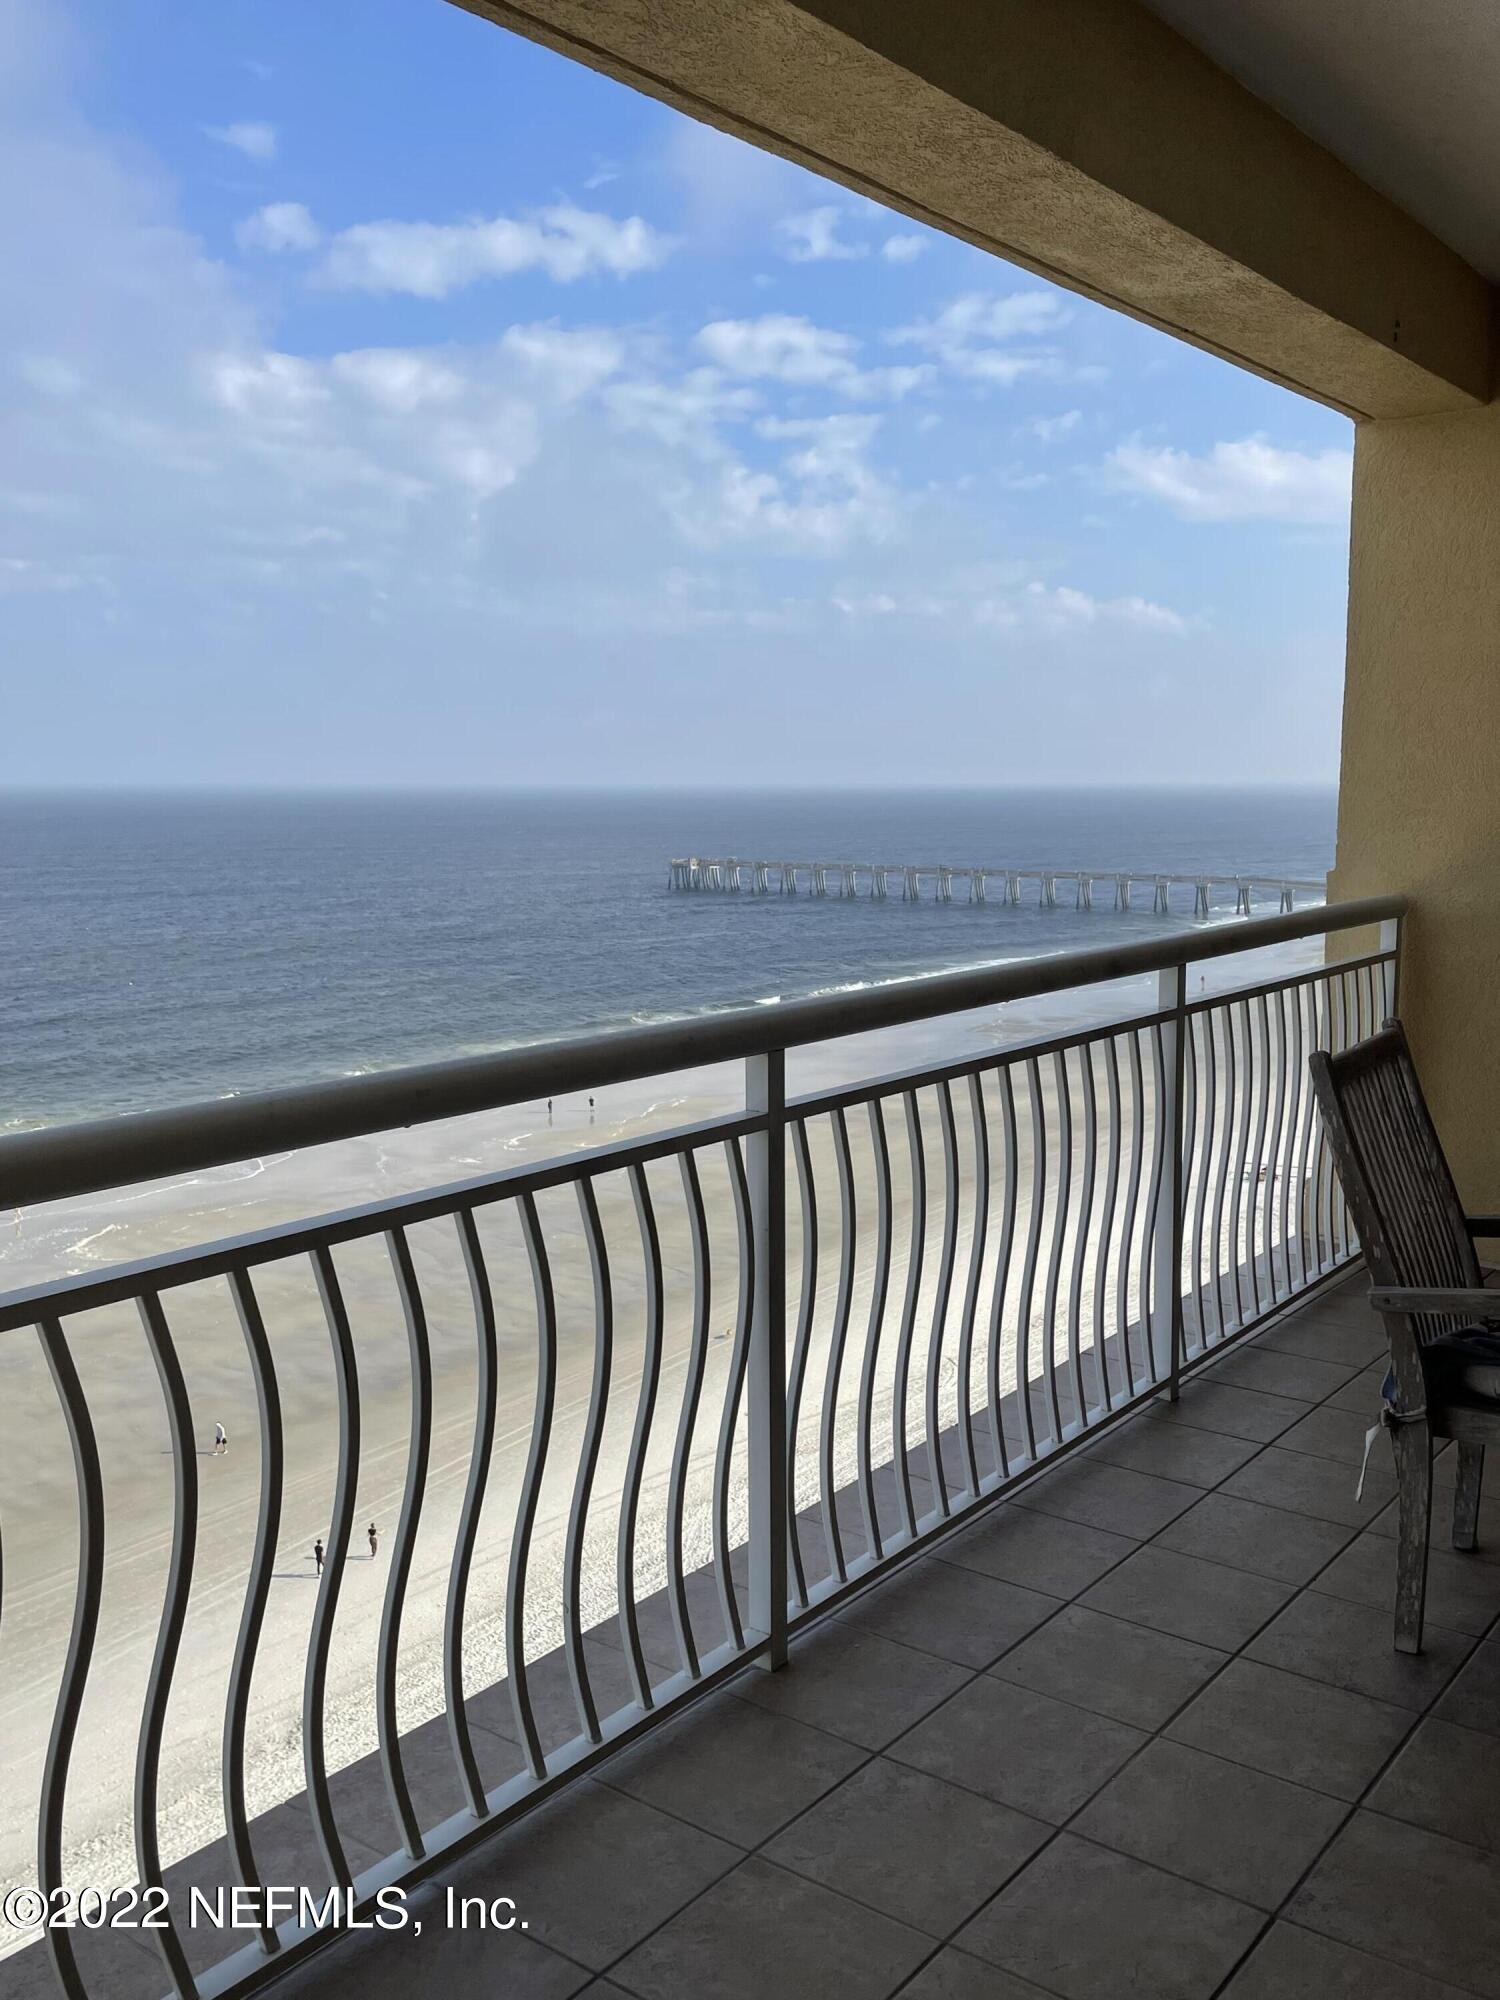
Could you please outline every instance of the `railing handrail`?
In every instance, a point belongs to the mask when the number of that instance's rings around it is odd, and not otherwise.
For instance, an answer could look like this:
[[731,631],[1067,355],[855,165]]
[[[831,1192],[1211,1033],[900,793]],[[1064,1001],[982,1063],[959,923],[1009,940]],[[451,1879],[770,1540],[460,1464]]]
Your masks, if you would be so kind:
[[1389,894],[1197,930],[1187,937],[1162,937],[907,979],[854,992],[739,1008],[664,1024],[544,1042],[483,1055],[149,1112],[43,1128],[0,1140],[0,1210],[43,1203],[538,1099],[746,1058],[999,1004],[1161,971],[1330,933],[1372,926],[1404,916],[1407,899]]

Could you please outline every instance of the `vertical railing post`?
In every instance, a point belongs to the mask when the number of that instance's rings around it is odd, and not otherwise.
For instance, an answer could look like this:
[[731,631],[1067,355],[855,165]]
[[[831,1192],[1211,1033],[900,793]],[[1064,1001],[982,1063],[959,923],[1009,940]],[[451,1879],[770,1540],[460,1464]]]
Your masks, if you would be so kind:
[[1184,1076],[1186,1029],[1186,965],[1181,964],[1158,973],[1158,1009],[1171,1015],[1162,1026],[1164,1101],[1157,1109],[1164,1131],[1165,1156],[1153,1226],[1154,1250],[1149,1322],[1154,1374],[1159,1381],[1165,1373],[1170,1401],[1178,1401],[1183,1353],[1182,1254],[1186,1190],[1184,1168]]
[[1379,947],[1381,952],[1391,954],[1393,959],[1390,982],[1390,1014],[1392,1018],[1399,1017],[1402,944],[1402,924],[1400,918],[1384,920],[1379,927]]
[[747,1139],[747,1164],[753,1232],[755,1279],[748,1372],[750,1624],[768,1638],[759,1662],[770,1671],[784,1666],[787,1656],[788,1576],[788,1459],[786,1440],[785,1270],[786,1256],[785,1123],[785,1054],[779,1050],[746,1059],[746,1109],[766,1118],[765,1129]]

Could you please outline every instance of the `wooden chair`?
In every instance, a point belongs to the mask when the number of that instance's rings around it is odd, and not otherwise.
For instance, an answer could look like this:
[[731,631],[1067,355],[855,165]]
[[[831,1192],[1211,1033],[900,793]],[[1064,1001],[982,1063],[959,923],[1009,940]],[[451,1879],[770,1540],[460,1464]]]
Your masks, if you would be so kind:
[[1500,1216],[1465,1217],[1399,1022],[1389,1022],[1379,1033],[1339,1054],[1313,1053],[1309,1067],[1329,1144],[1373,1284],[1369,1300],[1386,1322],[1391,1362],[1381,1419],[1391,1431],[1398,1485],[1398,1521],[1395,1647],[1404,1653],[1420,1652],[1427,1568],[1433,1438],[1452,1439],[1458,1448],[1452,1546],[1461,1552],[1475,1548],[1485,1444],[1500,1439],[1500,1292],[1486,1290],[1475,1240],[1500,1236]]

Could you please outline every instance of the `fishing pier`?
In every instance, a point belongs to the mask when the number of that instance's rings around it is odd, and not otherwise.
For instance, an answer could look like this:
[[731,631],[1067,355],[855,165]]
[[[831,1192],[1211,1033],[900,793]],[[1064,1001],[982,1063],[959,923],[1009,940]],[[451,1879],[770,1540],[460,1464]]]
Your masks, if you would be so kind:
[[1193,917],[1208,918],[1217,906],[1249,918],[1259,901],[1287,914],[1297,908],[1297,898],[1323,900],[1325,884],[1258,874],[1183,874],[1133,870],[1038,867],[1013,868],[836,861],[750,860],[732,857],[677,857],[669,863],[668,888],[684,892],[853,898],[910,902],[924,900],[924,888],[936,902],[1021,904],[1024,885],[1034,885],[1038,907],[1055,908],[1071,889],[1075,908],[1094,909],[1096,893],[1102,890],[1114,910],[1128,911],[1148,895],[1154,914],[1185,913],[1186,892],[1191,892]]

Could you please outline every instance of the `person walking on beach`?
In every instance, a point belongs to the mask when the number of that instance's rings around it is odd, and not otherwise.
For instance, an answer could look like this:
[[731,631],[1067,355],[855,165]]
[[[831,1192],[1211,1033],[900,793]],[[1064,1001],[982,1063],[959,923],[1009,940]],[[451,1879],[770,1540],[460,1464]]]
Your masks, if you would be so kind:
[[227,1454],[228,1444],[227,1434],[221,1422],[216,1422],[213,1448],[214,1456]]
[[324,1546],[321,1538],[315,1540],[313,1551],[313,1557],[315,1565],[315,1574],[320,1577],[323,1571],[324,1563]]
[[370,1548],[371,1560],[375,1560],[378,1554],[378,1539],[376,1526],[372,1521],[369,1525],[367,1533]]

